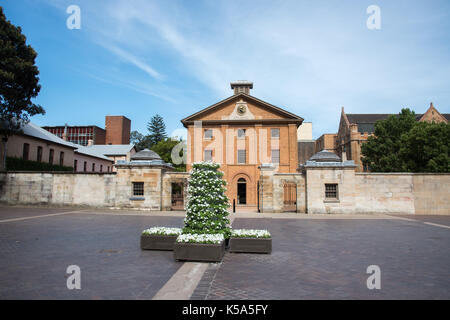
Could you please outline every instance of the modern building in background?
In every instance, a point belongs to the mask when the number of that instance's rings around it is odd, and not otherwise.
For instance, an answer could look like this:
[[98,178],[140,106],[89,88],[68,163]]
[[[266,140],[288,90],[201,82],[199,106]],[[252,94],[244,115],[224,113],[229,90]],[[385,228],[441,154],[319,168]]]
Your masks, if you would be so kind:
[[72,126],[67,125],[63,126],[47,126],[41,127],[64,140],[73,143],[84,146],[86,146],[90,143],[95,144],[104,144],[105,142],[106,131],[99,127],[94,125],[84,126]]
[[131,120],[123,116],[105,116],[105,130],[95,125],[79,126],[71,126],[67,125],[61,126],[44,126],[43,128],[64,140],[73,143],[84,146],[92,145],[115,144],[129,144],[130,140]]

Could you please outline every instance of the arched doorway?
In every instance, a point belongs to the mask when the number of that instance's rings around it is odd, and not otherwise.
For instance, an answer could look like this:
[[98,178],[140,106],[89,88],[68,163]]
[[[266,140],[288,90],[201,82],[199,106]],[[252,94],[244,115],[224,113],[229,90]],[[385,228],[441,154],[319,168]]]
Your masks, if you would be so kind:
[[239,178],[237,182],[237,196],[238,204],[247,204],[247,184],[245,179],[243,178]]

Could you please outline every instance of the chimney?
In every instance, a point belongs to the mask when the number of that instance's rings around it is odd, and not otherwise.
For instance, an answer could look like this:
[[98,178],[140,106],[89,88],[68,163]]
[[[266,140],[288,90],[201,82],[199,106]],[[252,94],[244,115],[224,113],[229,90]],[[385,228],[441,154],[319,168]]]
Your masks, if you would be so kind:
[[232,82],[230,83],[231,87],[234,91],[234,95],[236,95],[242,93],[249,95],[250,95],[250,89],[254,88],[253,87],[253,82],[248,81],[244,80],[237,80],[239,81]]
[[68,125],[66,122],[64,130],[62,137],[63,140],[66,141],[67,141],[67,129]]

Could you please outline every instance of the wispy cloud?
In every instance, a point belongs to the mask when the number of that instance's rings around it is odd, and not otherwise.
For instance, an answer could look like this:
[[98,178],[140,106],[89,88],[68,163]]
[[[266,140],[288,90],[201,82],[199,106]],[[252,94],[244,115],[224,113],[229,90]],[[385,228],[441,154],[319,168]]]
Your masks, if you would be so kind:
[[[366,9],[371,1],[322,1],[318,4],[307,1],[252,1],[130,1],[113,0],[105,2],[81,1],[82,13],[89,15],[83,19],[95,44],[99,44],[114,56],[144,72],[147,78],[129,79],[129,74],[120,68],[111,78],[126,87],[165,99],[172,99],[170,92],[197,82],[218,99],[230,94],[229,81],[244,79],[255,81],[254,95],[285,108],[314,123],[315,135],[337,130],[340,107],[345,106],[347,112],[361,113],[368,112],[393,113],[405,106],[416,106],[418,112],[423,112],[429,102],[433,100],[441,112],[449,112],[450,94],[447,87],[450,80],[450,37],[447,32],[450,19],[445,1],[429,5],[419,2],[396,2],[380,0],[382,19],[382,30],[371,31],[366,28]],[[178,100],[180,110],[191,111],[186,104],[192,97]],[[101,78],[108,82],[109,75]]]
[[162,77],[159,72],[155,70],[148,64],[144,62],[139,58],[112,44],[104,44],[103,46],[107,49],[115,54],[121,58],[125,61],[130,63],[134,65],[152,77],[156,79],[161,79]]

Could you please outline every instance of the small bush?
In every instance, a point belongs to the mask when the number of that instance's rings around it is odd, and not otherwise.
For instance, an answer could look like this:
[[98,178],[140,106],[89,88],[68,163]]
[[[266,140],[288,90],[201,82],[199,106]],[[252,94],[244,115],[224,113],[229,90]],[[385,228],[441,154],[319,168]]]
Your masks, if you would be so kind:
[[21,158],[7,157],[6,162],[6,167],[7,171],[73,171],[73,167],[62,166],[58,165],[54,165],[47,163],[28,160],[25,160]]

